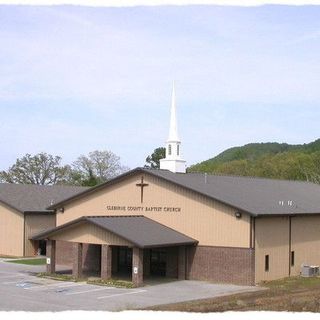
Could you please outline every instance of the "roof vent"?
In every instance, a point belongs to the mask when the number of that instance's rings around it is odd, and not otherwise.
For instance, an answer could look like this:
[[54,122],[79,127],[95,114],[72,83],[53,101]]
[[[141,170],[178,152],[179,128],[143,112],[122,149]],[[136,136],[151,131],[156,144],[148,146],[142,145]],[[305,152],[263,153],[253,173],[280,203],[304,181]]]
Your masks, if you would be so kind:
[[204,174],[205,184],[207,184],[207,173]]

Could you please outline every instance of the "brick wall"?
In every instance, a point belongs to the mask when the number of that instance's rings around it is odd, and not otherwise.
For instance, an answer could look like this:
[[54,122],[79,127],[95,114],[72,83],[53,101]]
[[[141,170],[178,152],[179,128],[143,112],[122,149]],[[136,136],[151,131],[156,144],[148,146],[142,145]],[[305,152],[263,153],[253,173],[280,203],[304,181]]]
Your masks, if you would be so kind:
[[[247,248],[219,247],[214,247],[198,246],[196,247],[187,247],[186,263],[187,265],[187,273],[186,278],[192,280],[203,280],[212,281],[220,283],[230,283],[244,285],[255,285],[254,250]],[[90,270],[99,272],[101,267],[100,261],[101,253],[101,247],[98,245],[83,244],[83,270],[88,271]],[[57,264],[64,265],[72,267],[72,243],[61,241],[57,241],[56,246],[56,258]],[[167,277],[177,277],[178,273],[178,247],[174,248],[167,248]]]
[[194,280],[206,280],[223,283],[228,283],[244,285],[254,285],[255,280],[254,279],[255,272],[254,267],[254,250],[247,248],[219,247],[214,247],[199,246],[195,247],[189,247],[187,250],[187,279]]
[[100,272],[101,268],[101,246],[99,245],[87,244],[83,244],[83,270],[86,271],[93,271]]
[[[99,245],[87,244],[83,244],[82,260],[83,264],[83,271],[94,271],[99,272],[101,268],[101,246]],[[60,241],[56,241],[56,263],[62,265],[68,266],[68,267],[72,268],[73,260],[73,249],[72,242]]]
[[59,265],[63,265],[72,267],[73,259],[73,249],[72,244],[71,242],[61,241],[56,241],[56,263]]

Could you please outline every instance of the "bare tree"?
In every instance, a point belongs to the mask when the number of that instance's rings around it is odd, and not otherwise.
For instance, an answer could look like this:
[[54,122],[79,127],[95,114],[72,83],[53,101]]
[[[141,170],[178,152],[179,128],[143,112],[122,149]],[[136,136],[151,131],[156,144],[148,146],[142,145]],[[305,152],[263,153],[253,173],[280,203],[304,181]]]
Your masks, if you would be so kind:
[[128,170],[128,168],[121,165],[119,157],[110,151],[97,151],[90,152],[87,156],[82,155],[72,164],[73,176],[77,177],[78,181],[73,184],[90,185],[95,185],[101,183],[110,179]]

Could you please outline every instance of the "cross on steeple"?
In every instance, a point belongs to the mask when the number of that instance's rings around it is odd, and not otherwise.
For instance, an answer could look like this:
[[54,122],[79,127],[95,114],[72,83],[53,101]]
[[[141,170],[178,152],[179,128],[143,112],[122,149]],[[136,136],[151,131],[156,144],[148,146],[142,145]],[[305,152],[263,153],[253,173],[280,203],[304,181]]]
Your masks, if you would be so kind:
[[141,182],[137,184],[136,185],[136,186],[141,188],[141,203],[143,203],[143,188],[148,186],[150,184],[144,183],[144,179],[142,175],[141,179]]

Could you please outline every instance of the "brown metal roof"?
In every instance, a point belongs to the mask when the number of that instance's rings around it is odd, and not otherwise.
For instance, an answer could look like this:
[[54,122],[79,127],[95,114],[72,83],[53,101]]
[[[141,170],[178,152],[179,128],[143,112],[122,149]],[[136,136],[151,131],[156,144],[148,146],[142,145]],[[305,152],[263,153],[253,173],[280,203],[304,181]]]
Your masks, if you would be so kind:
[[54,203],[59,202],[76,194],[80,192],[84,191],[88,189],[87,187],[79,187],[59,185],[49,186],[26,184],[27,185],[20,184],[0,183],[0,202],[1,202],[21,212],[45,212],[48,206],[52,205]]
[[192,245],[197,243],[198,241],[153,220],[143,216],[85,216],[44,232],[42,232],[32,237],[33,240],[37,240],[49,238],[54,234],[58,232],[62,232],[71,226],[84,221],[94,224],[107,231],[111,232],[132,243],[132,244],[141,248],[159,247],[185,245]]
[[138,173],[152,175],[174,184],[193,191],[226,204],[255,216],[262,215],[314,214],[320,214],[320,185],[309,182],[248,177],[215,175],[208,174],[206,179],[204,173],[173,173],[167,170],[136,168],[109,181],[87,190],[49,207],[51,209],[60,207],[67,203],[109,186]]

